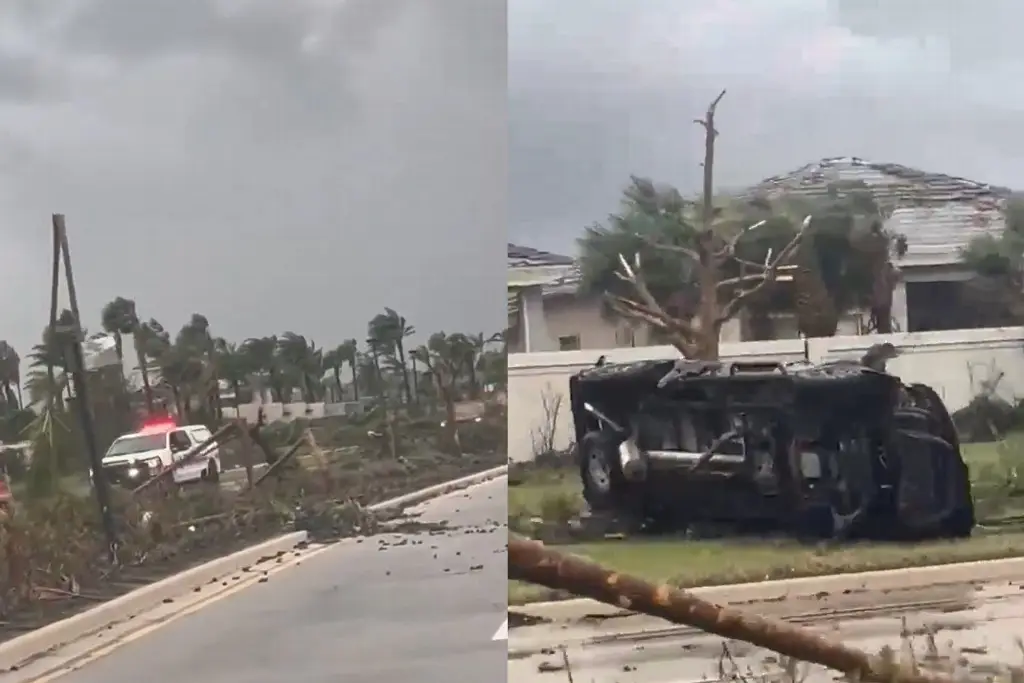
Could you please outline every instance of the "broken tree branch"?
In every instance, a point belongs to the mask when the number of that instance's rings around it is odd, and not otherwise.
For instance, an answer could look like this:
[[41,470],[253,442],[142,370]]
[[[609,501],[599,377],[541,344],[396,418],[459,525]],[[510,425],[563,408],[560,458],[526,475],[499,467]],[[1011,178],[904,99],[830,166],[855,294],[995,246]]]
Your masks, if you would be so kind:
[[637,302],[623,297],[611,296],[610,300],[613,308],[618,312],[644,321],[674,335],[673,344],[684,356],[688,356],[693,347],[694,331],[689,322],[677,319],[667,313],[650,291],[642,275],[640,257],[639,253],[634,255],[632,267],[623,255],[619,254],[620,269],[615,274],[619,279],[631,285],[641,301]]
[[513,536],[508,540],[509,578],[526,581],[599,601],[603,603],[662,618],[672,623],[687,625],[724,638],[739,640],[803,661],[818,664],[842,673],[861,683],[953,683],[951,678],[922,671],[902,668],[889,661],[794,625],[714,604],[685,591],[664,584],[658,585],[608,569],[584,558],[562,554],[537,542]]
[[701,260],[700,256],[697,251],[687,247],[676,245],[665,244],[654,239],[648,236],[640,236],[641,241],[656,250],[682,255],[686,257],[694,262],[699,264]]
[[717,320],[717,324],[723,323],[736,315],[744,303],[762,291],[776,280],[780,266],[785,265],[798,248],[811,223],[812,218],[809,214],[804,219],[799,230],[789,243],[780,251],[778,255],[767,264],[759,282],[754,286],[738,293],[724,306]]
[[761,220],[743,229],[729,239],[721,249],[717,250],[714,256],[717,262],[721,264],[731,259],[739,260],[735,255],[736,247],[740,239],[752,231],[764,226],[768,222],[765,220]]

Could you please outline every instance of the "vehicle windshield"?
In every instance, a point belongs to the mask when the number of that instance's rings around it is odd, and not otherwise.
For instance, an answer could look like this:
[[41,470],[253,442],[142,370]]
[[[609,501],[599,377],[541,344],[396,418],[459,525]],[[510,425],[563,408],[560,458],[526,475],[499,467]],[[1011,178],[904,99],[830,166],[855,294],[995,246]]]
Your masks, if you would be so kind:
[[127,455],[166,448],[166,433],[153,433],[123,437],[118,439],[112,444],[107,452],[105,457]]

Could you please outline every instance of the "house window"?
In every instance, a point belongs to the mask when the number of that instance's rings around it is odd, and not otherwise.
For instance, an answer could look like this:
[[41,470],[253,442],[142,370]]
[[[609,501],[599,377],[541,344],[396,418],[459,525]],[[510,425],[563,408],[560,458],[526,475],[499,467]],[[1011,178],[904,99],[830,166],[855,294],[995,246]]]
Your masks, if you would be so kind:
[[907,332],[973,329],[1014,324],[1014,320],[998,297],[971,287],[967,281],[946,281],[906,282]]
[[558,339],[560,351],[567,351],[580,350],[580,339],[579,335],[573,335],[569,336],[560,336]]

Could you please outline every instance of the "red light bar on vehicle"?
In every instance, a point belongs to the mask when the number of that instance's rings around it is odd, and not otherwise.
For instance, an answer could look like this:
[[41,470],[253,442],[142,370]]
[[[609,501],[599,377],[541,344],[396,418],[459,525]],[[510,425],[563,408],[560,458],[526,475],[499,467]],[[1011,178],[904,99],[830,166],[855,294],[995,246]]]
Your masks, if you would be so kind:
[[178,425],[173,418],[155,418],[144,422],[143,421],[140,431],[153,432],[164,431],[172,429]]

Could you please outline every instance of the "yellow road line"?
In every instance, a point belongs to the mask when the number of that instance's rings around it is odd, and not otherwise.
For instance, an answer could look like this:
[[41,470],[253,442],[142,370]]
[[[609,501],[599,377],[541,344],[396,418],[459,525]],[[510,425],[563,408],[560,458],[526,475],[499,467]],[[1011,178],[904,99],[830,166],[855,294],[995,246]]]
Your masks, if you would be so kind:
[[331,544],[316,548],[306,553],[293,557],[287,561],[273,565],[263,572],[255,573],[243,580],[239,581],[181,609],[156,622],[144,626],[136,630],[127,632],[117,639],[101,646],[78,655],[73,659],[25,683],[49,683],[90,664],[123,646],[142,638],[169,624],[194,613],[216,602],[235,594],[268,577],[309,560],[335,546]]

